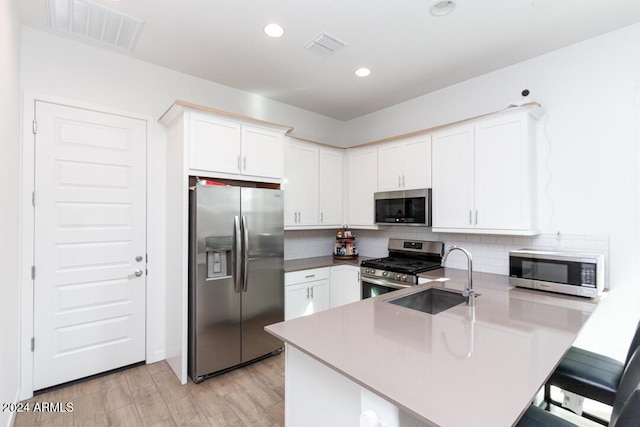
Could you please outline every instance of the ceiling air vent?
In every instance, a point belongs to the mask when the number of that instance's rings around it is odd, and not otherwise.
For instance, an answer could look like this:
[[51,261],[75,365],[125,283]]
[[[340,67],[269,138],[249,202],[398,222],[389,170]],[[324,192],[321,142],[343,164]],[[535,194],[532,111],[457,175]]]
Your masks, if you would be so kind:
[[329,56],[342,49],[347,46],[345,43],[325,33],[323,33],[318,36],[306,46],[306,49],[321,56]]
[[48,0],[50,27],[55,30],[68,33],[114,47],[131,51],[143,25],[144,21],[124,14],[88,0]]

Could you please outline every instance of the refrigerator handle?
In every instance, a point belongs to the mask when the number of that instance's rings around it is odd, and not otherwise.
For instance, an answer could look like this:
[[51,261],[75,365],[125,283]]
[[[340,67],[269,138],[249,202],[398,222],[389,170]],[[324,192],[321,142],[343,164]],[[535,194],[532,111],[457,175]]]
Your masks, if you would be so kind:
[[234,255],[235,258],[234,263],[234,289],[236,293],[240,293],[242,289],[242,264],[243,266],[242,257],[243,248],[242,242],[241,225],[239,216],[234,216],[234,248],[235,246]]
[[243,279],[243,286],[242,291],[246,292],[248,287],[249,263],[249,236],[247,218],[243,214],[241,227],[243,236],[243,261],[242,263],[243,267],[243,271],[242,275]]

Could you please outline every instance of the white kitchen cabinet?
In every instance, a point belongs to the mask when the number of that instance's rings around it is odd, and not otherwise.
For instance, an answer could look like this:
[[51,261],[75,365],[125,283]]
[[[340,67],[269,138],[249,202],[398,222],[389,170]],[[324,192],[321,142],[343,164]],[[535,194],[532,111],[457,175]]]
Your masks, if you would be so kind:
[[374,214],[374,194],[377,190],[377,146],[368,146],[360,148],[346,149],[346,172],[347,182],[346,209],[346,219],[345,223],[350,227],[359,228],[376,228]]
[[318,185],[319,225],[327,227],[340,227],[344,224],[343,217],[343,189],[344,185],[343,174],[343,164],[344,150],[321,147],[319,151],[319,180]]
[[360,270],[359,266],[342,265],[331,267],[331,306],[332,308],[361,300]]
[[283,191],[284,189],[285,226],[292,228],[296,227],[313,226],[318,224],[318,181],[319,151],[316,146],[289,141],[285,142]]
[[535,195],[535,116],[529,109],[517,109],[439,131],[433,135],[433,232],[457,232],[494,234],[533,235],[538,233],[535,220],[535,207],[532,202]]
[[188,144],[189,148],[189,169],[195,172],[202,171],[207,175],[211,173],[220,173],[273,178],[282,178],[283,148],[282,133],[265,128],[260,127],[202,112],[188,111],[186,120],[189,124]]
[[281,178],[283,171],[283,136],[281,132],[277,132],[264,128],[246,124],[242,124],[242,131],[241,147],[242,161],[242,167],[241,174],[255,176],[264,177]]
[[285,320],[290,320],[295,318],[312,314],[330,308],[331,304],[330,295],[330,267],[305,270],[285,274]]
[[431,134],[410,137],[391,143],[380,145],[378,149],[378,191],[387,191],[431,188]]

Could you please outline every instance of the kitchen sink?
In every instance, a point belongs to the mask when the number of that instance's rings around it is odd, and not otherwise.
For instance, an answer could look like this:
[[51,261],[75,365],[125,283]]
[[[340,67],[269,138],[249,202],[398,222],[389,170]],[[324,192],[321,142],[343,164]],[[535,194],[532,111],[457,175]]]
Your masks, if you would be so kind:
[[446,290],[438,288],[429,288],[420,291],[396,298],[387,300],[385,302],[413,309],[434,315],[465,302],[467,298],[458,292]]

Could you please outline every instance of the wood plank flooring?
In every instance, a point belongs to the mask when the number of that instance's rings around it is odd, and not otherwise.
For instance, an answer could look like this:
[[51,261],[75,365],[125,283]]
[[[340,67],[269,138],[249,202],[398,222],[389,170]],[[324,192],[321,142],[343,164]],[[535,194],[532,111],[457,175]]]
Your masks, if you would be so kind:
[[33,412],[16,414],[15,427],[34,426],[157,426],[266,427],[284,427],[284,352],[248,366],[214,377],[196,385],[191,380],[183,387],[165,362],[139,366],[102,377],[75,384],[53,391],[35,396],[27,401],[32,406],[37,403],[50,402],[73,403],[73,412]]

